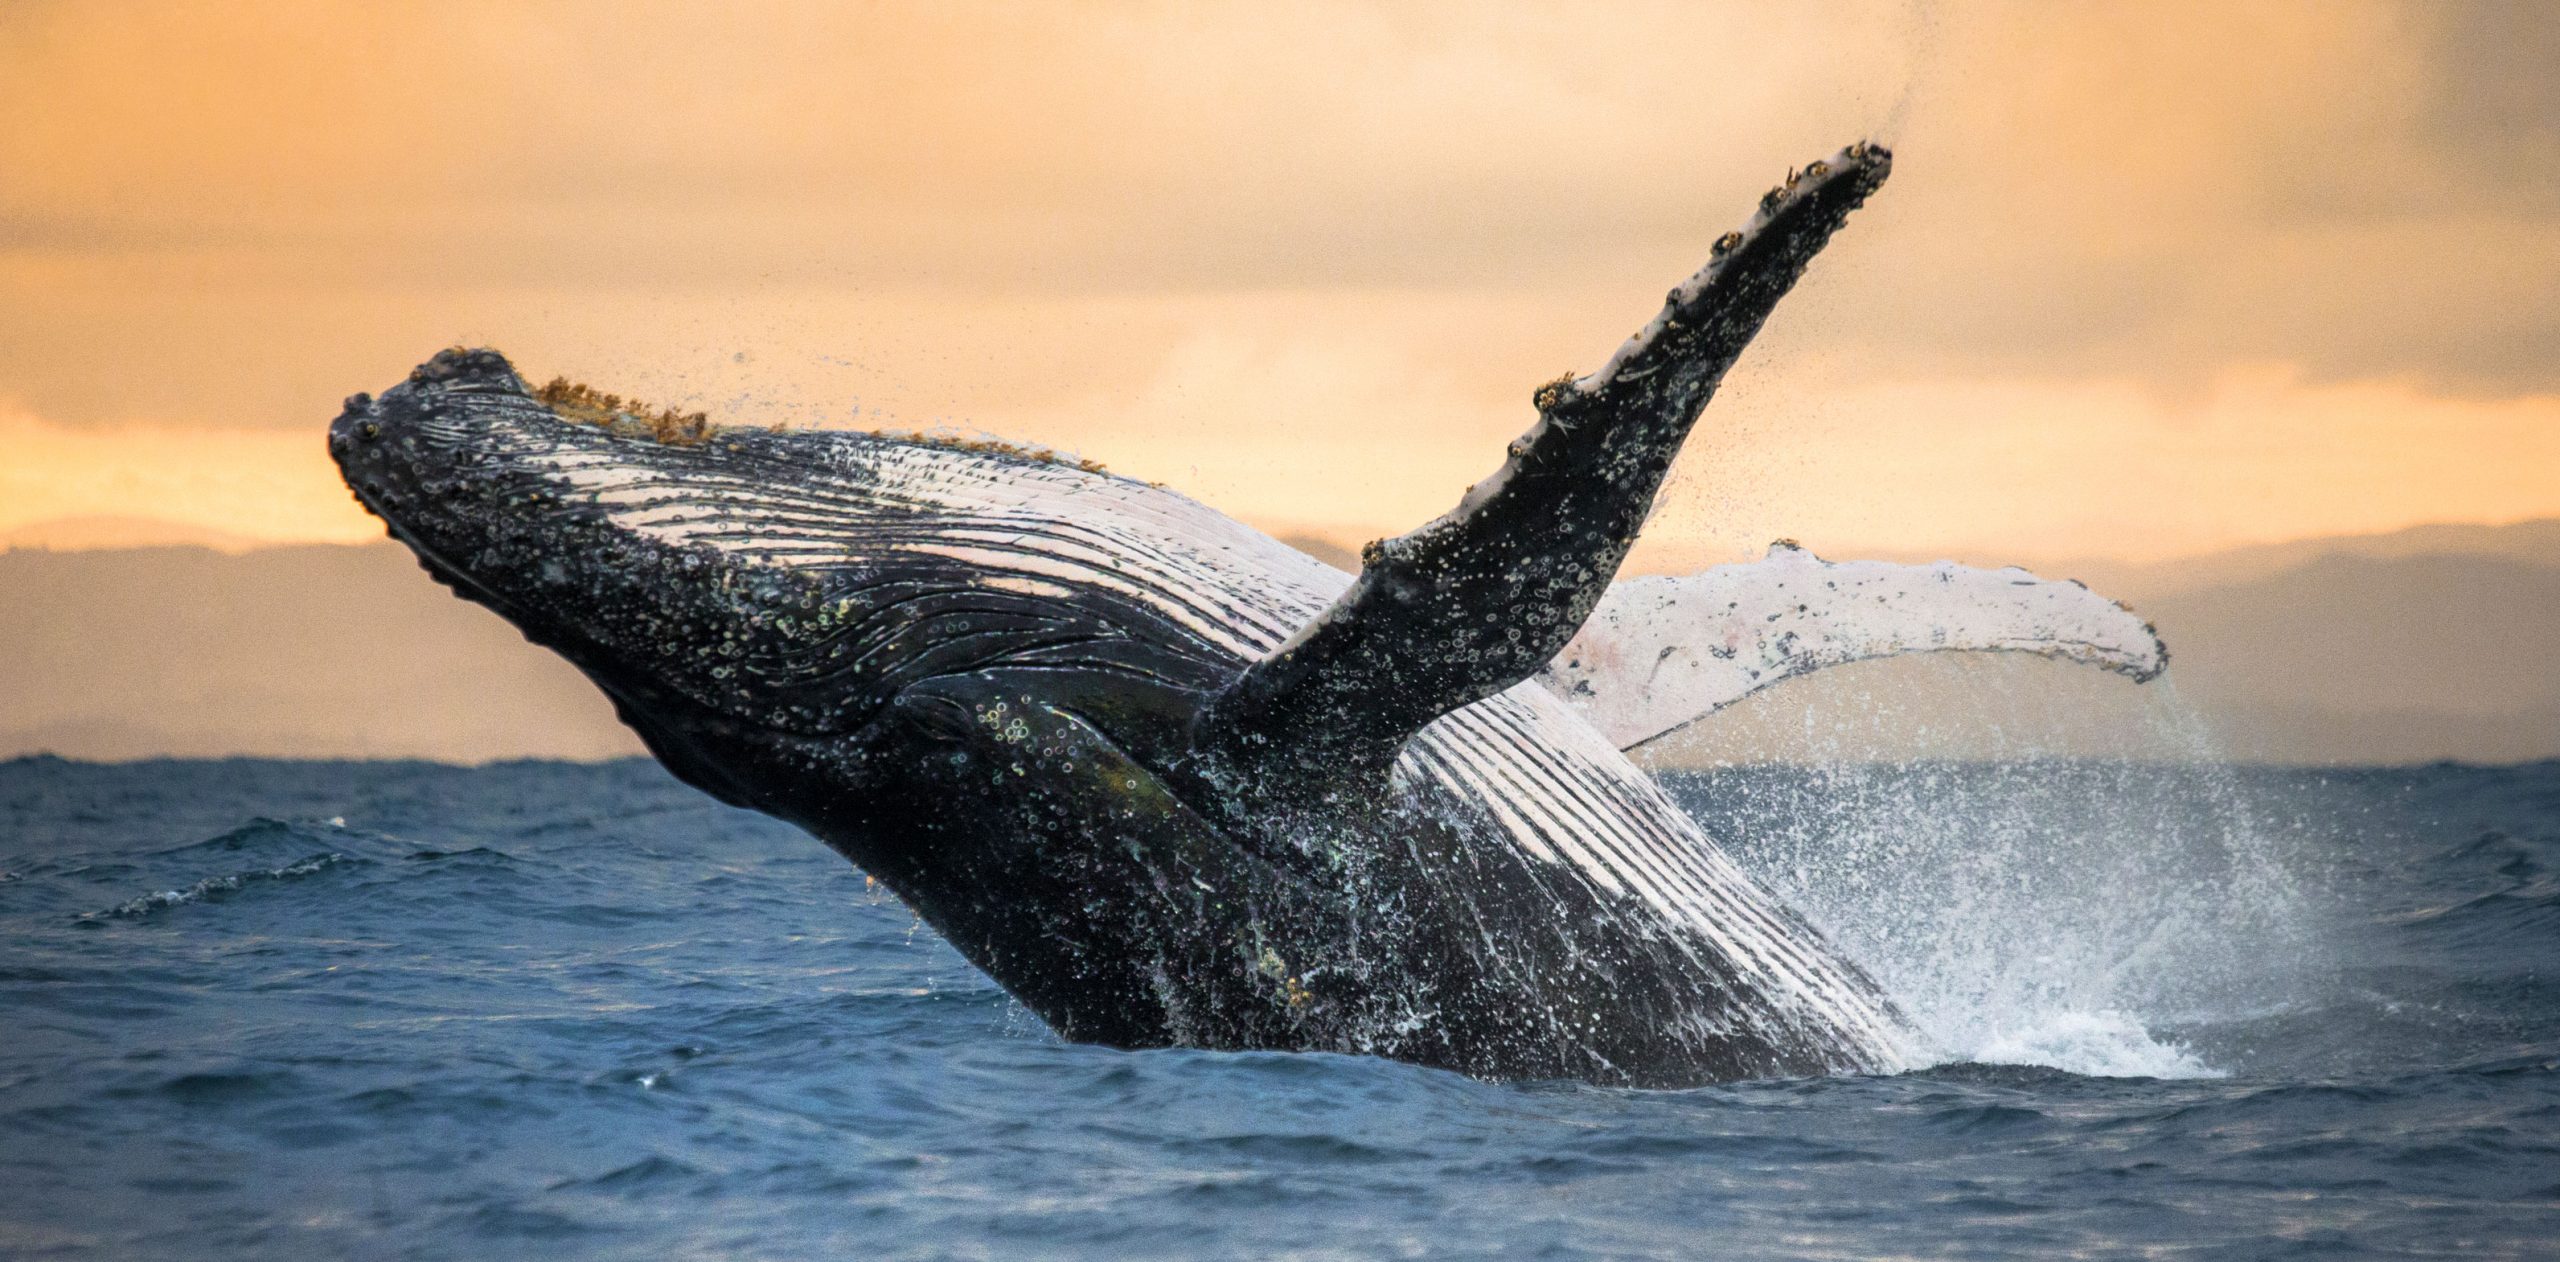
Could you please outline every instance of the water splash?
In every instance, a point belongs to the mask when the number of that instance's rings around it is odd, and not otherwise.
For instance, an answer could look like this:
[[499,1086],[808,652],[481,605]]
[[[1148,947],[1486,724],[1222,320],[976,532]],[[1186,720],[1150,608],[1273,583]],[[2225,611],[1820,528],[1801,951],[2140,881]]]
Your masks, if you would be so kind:
[[1960,1059],[1976,1063],[2045,1066],[2090,1077],[2219,1078],[2228,1074],[2204,1062],[2182,1043],[2155,1037],[2136,1020],[2118,1011],[2087,1013],[2066,1011],[2050,1015],[2038,1025],[1985,1037]]
[[[2245,1047],[2191,1047],[2181,1034],[2237,1014],[2280,1010],[2297,1000],[2311,933],[2299,889],[2271,832],[2191,711],[2168,689],[2147,689],[2118,713],[2115,756],[2099,757],[2075,736],[2088,716],[2056,714],[2055,676],[2014,663],[1935,661],[1927,667],[1940,686],[1917,757],[1879,758],[1879,727],[1914,709],[1901,679],[1872,677],[1825,696],[1799,693],[1808,741],[1792,762],[1665,776],[1687,806],[1762,879],[1875,976],[1919,1027],[1930,1060],[2042,1065],[2091,1076],[2198,1077],[2245,1068]],[[1820,756],[1827,725],[1833,756]]]

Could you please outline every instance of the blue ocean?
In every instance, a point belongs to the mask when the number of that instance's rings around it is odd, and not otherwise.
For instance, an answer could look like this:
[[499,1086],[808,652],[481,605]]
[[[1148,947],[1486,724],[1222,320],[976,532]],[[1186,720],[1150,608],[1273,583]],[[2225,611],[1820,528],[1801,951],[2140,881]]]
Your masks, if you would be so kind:
[[489,765],[236,761],[87,764],[37,757],[0,767],[0,1254],[20,1258],[1420,1258],[1645,1258],[2554,1256],[2560,1244],[2560,765],[2312,771],[2060,760],[1714,771],[1665,777],[1713,835],[1884,982],[1944,1061],[1914,1073],[1658,1091],[1483,1082],[1383,1061],[1325,1055],[1123,1052],[1061,1043],[846,862],[788,826],[712,803],[648,763]]

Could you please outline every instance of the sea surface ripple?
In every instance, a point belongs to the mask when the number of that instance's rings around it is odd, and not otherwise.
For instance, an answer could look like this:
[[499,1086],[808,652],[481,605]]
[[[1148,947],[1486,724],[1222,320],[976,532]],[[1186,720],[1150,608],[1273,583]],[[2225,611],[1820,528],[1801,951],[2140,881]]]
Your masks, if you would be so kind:
[[1895,993],[1945,1063],[1901,1076],[1765,1082],[1679,1092],[1486,1083],[1382,1061],[1325,1055],[1121,1052],[1062,1044],[844,861],[785,825],[709,802],[651,765],[188,762],[95,765],[39,757],[0,764],[0,1255],[31,1258],[979,1257],[1619,1258],[2550,1256],[2560,1216],[2560,764],[2319,772],[2065,763],[1815,771],[1742,770],[1671,778],[1684,804]]

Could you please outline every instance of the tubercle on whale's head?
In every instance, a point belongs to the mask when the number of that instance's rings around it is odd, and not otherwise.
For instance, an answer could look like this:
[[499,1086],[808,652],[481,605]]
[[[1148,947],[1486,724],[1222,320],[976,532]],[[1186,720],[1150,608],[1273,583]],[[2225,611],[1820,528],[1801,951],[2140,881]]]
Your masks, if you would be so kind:
[[429,542],[418,531],[432,533],[438,543],[459,542],[441,528],[452,518],[476,514],[483,505],[463,503],[464,492],[481,490],[485,475],[511,466],[510,450],[538,446],[534,431],[551,419],[504,357],[494,350],[456,348],[440,352],[382,395],[358,394],[347,399],[329,431],[329,449],[347,484],[366,508],[385,520],[395,535],[416,546]]
[[564,383],[536,390],[495,350],[454,348],[441,352],[382,395],[350,397],[330,428],[329,448],[350,488],[439,581],[507,618],[529,639],[564,654],[630,710],[689,715],[760,730],[812,733],[840,727],[859,698],[829,690],[774,686],[776,672],[756,654],[791,640],[769,629],[825,619],[828,596],[818,582],[790,570],[734,564],[716,548],[674,545],[632,522],[633,505],[675,505],[736,474],[774,434],[719,429],[686,414],[657,411]]

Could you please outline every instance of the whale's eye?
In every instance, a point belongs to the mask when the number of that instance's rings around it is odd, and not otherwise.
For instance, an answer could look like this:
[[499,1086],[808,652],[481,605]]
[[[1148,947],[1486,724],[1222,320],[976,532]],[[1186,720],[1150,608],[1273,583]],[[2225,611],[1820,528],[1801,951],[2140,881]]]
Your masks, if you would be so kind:
[[379,424],[369,420],[359,424],[357,430],[360,438],[366,441],[372,441],[379,438],[381,431]]

